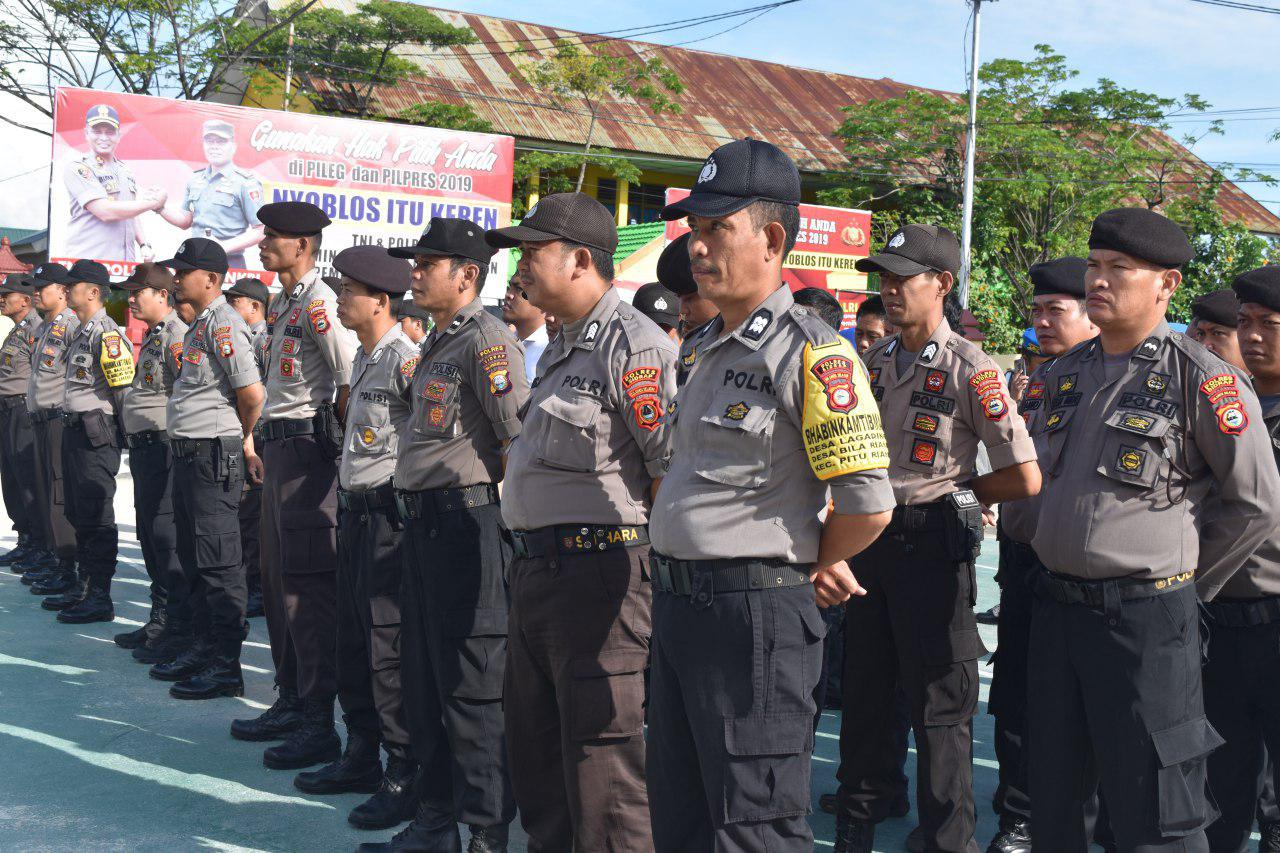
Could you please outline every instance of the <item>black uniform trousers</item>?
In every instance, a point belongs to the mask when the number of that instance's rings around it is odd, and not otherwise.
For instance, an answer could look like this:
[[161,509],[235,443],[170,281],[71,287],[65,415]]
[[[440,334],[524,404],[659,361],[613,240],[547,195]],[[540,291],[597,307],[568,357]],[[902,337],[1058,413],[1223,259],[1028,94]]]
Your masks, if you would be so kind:
[[658,851],[810,851],[814,842],[808,822],[815,686],[822,663],[822,640],[827,632],[810,584],[748,591],[716,592],[714,570],[695,574],[692,596],[660,591],[654,593],[647,761],[654,847]]
[[263,459],[265,474],[262,497],[261,560],[263,602],[278,686],[295,690],[303,699],[332,700],[336,695],[335,655],[337,542],[337,462],[328,444],[313,434],[265,441]]
[[338,698],[348,730],[356,730],[372,741],[381,740],[390,755],[409,757],[409,739],[401,699],[401,618],[399,601],[402,566],[400,522],[390,516],[396,512],[393,503],[389,508],[365,513],[340,509],[338,518],[337,627],[336,675]]
[[511,550],[503,536],[499,503],[438,513],[424,500],[425,517],[405,520],[401,606],[402,690],[413,751],[421,766],[419,798],[453,810],[458,821],[473,826],[505,825],[514,819],[515,805],[507,766],[504,731],[503,700],[508,640],[508,594],[504,576],[511,559]]
[[168,442],[162,439],[151,444],[137,446],[129,450],[130,466],[133,481],[136,527],[147,573],[151,582],[150,594],[153,604],[164,606],[167,601],[167,591],[181,574],[182,568],[177,555],[177,533],[175,523],[172,484],[172,459]]
[[50,410],[43,410],[33,415],[36,460],[35,464],[36,476],[34,481],[37,510],[42,527],[44,546],[65,563],[73,563],[76,557],[75,533],[66,511],[62,447],[64,425],[60,416],[48,417]]
[[[253,484],[246,475],[245,488],[241,496],[239,511],[239,520],[242,545],[241,549],[247,587],[251,592],[261,588],[260,568],[261,550],[260,540],[262,484]],[[262,440],[255,434],[255,453],[261,458],[263,451]]]
[[592,552],[547,555],[516,559],[510,571],[512,604],[505,692],[505,721],[512,782],[532,851],[583,851],[651,853],[653,845],[645,770],[644,712],[645,692],[644,676],[652,630],[652,588],[644,573],[650,548],[646,545]]
[[1120,580],[1085,584],[1103,598],[1100,606],[1062,602],[1049,595],[1042,582],[1049,577],[1042,569],[1036,579],[1028,674],[1028,732],[1032,829],[1037,851],[1085,852],[1089,845],[1086,804],[1100,786],[1117,846],[1120,851],[1173,850],[1208,851],[1204,828],[1218,815],[1206,796],[1206,759],[1222,741],[1206,719],[1202,698],[1201,639],[1195,584],[1168,587],[1153,597],[1122,600]]
[[1037,563],[1034,551],[1029,545],[1012,540],[1001,534],[999,541],[999,563],[996,579],[1000,587],[1000,609],[997,630],[998,644],[992,660],[993,672],[988,705],[989,712],[994,716],[994,745],[999,768],[999,781],[993,797],[993,810],[1001,817],[1014,820],[1029,820],[1031,804],[1029,794],[1026,742],[1027,710],[1027,659],[1034,599],[1031,586]]
[[917,809],[927,850],[976,851],[972,769],[972,722],[979,695],[977,659],[985,653],[972,610],[974,579],[972,562],[957,562],[941,530],[883,534],[850,564],[867,595],[851,599],[846,610],[846,656],[839,778],[841,807],[852,819],[875,822],[883,820],[901,784],[901,754],[895,731],[894,693],[900,687],[906,698],[917,748]]
[[215,654],[226,661],[238,661],[242,642],[249,632],[245,612],[247,594],[242,564],[238,511],[244,476],[243,453],[238,439],[206,439],[176,443],[173,465],[174,502],[179,540],[179,555],[186,581],[187,595],[197,615],[197,632],[206,632]]
[[0,398],[0,486],[6,511],[11,520],[13,531],[26,538],[34,547],[43,547],[43,525],[38,516],[35,483],[36,458],[32,425],[26,409],[26,395],[20,394]]
[[114,513],[114,501],[121,458],[120,442],[115,416],[99,412],[70,416],[63,429],[62,448],[66,515],[75,532],[76,550],[74,555],[82,576],[94,588],[108,591],[115,572],[118,550],[118,530]]
[[1264,766],[1271,775],[1272,786],[1277,784],[1274,761],[1266,761],[1266,756],[1280,755],[1280,619],[1259,625],[1231,627],[1214,620],[1215,602],[1205,606],[1209,619],[1208,659],[1204,671],[1204,704],[1210,722],[1227,742],[1208,758],[1209,786],[1222,815],[1207,831],[1211,851],[1246,851],[1258,801]]

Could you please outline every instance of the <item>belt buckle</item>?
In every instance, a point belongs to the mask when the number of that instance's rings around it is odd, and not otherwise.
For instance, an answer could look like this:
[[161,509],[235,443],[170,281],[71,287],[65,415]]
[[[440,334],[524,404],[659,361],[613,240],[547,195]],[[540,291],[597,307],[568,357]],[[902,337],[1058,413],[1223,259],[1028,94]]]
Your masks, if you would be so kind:
[[660,556],[656,556],[651,552],[649,560],[650,566],[653,576],[657,580],[659,589],[668,592],[675,592],[672,579],[670,563],[664,558]]
[[529,558],[529,550],[527,546],[526,535],[524,531],[516,530],[511,530],[510,533],[514,552],[517,557],[524,559]]
[[397,511],[402,519],[407,519],[411,518],[404,497],[404,493],[397,490],[394,494],[394,500]]

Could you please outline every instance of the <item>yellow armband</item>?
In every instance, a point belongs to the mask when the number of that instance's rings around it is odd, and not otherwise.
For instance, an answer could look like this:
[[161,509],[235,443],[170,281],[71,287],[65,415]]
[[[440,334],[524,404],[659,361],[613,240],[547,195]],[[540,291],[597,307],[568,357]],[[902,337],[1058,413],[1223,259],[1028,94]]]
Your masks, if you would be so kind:
[[819,345],[807,344],[803,354],[803,382],[804,386],[802,428],[804,445],[811,468],[819,479],[826,480],[843,475],[888,466],[889,459],[879,410],[857,356],[848,342],[841,339],[828,344]]

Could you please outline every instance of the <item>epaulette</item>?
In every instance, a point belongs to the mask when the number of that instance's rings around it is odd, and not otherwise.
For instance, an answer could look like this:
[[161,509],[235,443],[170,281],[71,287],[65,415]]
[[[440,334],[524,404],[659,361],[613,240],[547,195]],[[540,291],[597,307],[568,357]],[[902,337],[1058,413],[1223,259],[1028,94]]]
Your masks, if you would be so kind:
[[980,347],[957,332],[953,331],[945,346],[970,367],[977,367],[990,359],[989,355]]
[[1182,353],[1201,371],[1207,374],[1219,374],[1225,372],[1231,372],[1240,375],[1244,374],[1201,345],[1183,334],[1176,332],[1172,332],[1167,336],[1170,346]]
[[786,313],[798,327],[808,343],[817,344],[823,344],[830,343],[835,337],[839,337],[838,333],[834,330],[816,314],[805,306],[792,304]]
[[627,354],[633,354],[647,350],[661,347],[663,342],[671,344],[670,338],[651,320],[638,312],[631,305],[620,301],[616,310],[623,339],[626,343]]

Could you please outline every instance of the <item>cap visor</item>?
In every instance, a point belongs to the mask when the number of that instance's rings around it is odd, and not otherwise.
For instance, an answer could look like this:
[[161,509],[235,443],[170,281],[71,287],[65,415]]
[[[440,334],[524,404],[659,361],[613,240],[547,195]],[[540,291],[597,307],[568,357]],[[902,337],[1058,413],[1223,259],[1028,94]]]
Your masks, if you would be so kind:
[[932,268],[898,255],[887,253],[883,253],[859,260],[855,264],[855,269],[860,272],[884,272],[903,277],[909,277],[930,271]]
[[524,242],[535,243],[566,239],[559,235],[520,225],[488,231],[485,235],[485,240],[488,245],[495,248],[513,248]]
[[696,193],[665,207],[660,214],[663,220],[675,220],[691,215],[713,218],[731,215],[757,201],[758,197],[743,197],[711,193]]
[[184,261],[175,258],[161,261],[154,262],[159,266],[170,268],[176,270],[192,270],[200,268]]

